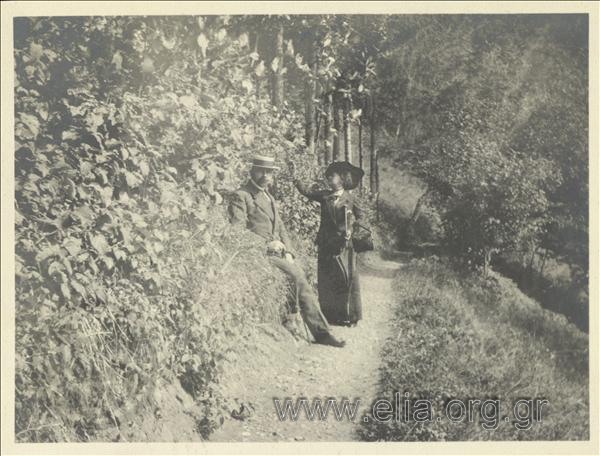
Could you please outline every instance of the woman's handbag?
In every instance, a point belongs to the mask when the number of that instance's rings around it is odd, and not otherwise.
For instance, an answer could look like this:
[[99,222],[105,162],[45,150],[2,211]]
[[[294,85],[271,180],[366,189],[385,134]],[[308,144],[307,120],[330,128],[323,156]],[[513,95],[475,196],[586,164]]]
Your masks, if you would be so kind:
[[355,226],[352,235],[352,244],[355,252],[358,253],[374,250],[374,243],[371,231],[367,228],[359,224],[355,224]]

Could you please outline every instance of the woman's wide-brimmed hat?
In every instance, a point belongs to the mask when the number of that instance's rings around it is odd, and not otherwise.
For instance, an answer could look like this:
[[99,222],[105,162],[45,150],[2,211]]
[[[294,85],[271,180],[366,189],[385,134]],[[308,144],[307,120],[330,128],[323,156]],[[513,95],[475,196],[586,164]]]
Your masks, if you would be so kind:
[[354,189],[359,186],[360,181],[365,174],[363,169],[359,167],[353,165],[347,161],[338,161],[330,164],[327,168],[325,172],[325,176],[329,176],[333,173],[337,173],[341,175],[348,173],[351,178],[351,182],[346,185],[346,189]]
[[275,159],[272,157],[260,155],[254,155],[251,162],[252,167],[256,167],[260,168],[278,170],[281,168],[275,165]]

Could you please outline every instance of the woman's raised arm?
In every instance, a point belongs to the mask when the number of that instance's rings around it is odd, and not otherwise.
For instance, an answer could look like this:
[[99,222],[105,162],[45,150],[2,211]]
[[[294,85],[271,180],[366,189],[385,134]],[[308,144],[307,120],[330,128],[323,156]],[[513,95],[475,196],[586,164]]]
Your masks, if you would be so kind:
[[290,161],[289,166],[290,173],[293,178],[293,182],[298,191],[304,196],[310,200],[320,202],[323,200],[324,192],[322,191],[314,191],[310,189],[308,185],[301,181],[296,177],[296,167],[294,162]]
[[321,190],[314,191],[310,189],[308,185],[302,182],[297,179],[294,179],[294,184],[297,189],[301,194],[307,198],[312,201],[322,202],[324,194],[325,193]]

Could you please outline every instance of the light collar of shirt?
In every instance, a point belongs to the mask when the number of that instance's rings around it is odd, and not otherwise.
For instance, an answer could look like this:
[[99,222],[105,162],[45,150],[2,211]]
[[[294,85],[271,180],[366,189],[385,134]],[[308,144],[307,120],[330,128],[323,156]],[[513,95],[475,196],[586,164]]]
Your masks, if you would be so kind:
[[251,183],[257,188],[261,191],[262,191],[268,194],[267,189],[263,187],[262,187],[258,184],[251,178],[250,179]]
[[272,201],[272,197],[266,188],[259,185],[251,178],[250,179],[251,183],[260,191],[264,193],[267,198],[271,201]]
[[338,203],[337,202],[344,192],[344,191],[343,187],[342,189],[336,191],[331,194],[333,198],[334,202]]

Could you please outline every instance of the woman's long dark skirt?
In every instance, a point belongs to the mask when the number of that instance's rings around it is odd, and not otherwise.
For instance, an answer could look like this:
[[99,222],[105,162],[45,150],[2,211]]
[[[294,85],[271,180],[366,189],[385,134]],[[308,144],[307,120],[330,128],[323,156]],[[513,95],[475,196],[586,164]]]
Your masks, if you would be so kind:
[[320,308],[330,324],[337,325],[357,322],[362,319],[362,306],[360,288],[359,272],[357,266],[357,254],[349,248],[345,248],[340,255],[325,254],[324,249],[319,249],[318,260],[318,287]]

